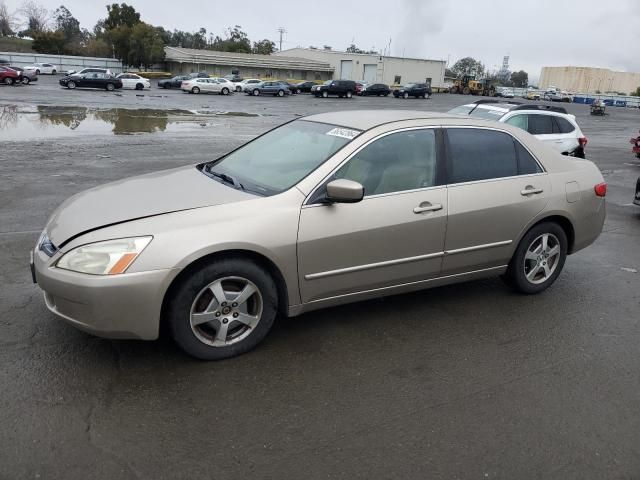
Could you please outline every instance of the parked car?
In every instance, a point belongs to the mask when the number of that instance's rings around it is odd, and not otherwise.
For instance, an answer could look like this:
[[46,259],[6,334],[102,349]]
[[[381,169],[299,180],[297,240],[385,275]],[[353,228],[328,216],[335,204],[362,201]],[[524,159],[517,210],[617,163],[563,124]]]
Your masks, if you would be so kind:
[[296,93],[310,93],[312,89],[312,87],[316,86],[316,83],[312,81],[302,81],[304,82],[300,82],[295,85]]
[[554,102],[564,102],[569,103],[573,102],[573,96],[565,91],[548,91],[543,94],[542,99]]
[[43,74],[47,74],[56,75],[59,70],[56,65],[49,63],[35,63],[24,67],[22,67],[26,70],[34,70],[37,75]]
[[319,90],[321,86],[325,85],[329,85],[332,81],[333,80],[329,80],[327,81],[326,81],[322,84],[316,84],[311,87],[310,92],[313,96]]
[[171,89],[169,88],[180,88],[183,81],[192,78],[187,75],[178,75],[180,76],[175,76],[169,79],[159,80],[157,84],[159,88]]
[[288,122],[216,160],[126,179],[88,190],[65,201],[49,218],[32,254],[31,272],[43,291],[47,308],[71,325],[100,336],[116,338],[157,339],[162,321],[181,349],[200,359],[219,359],[244,353],[256,346],[269,332],[277,315],[296,316],[309,311],[355,301],[499,275],[518,292],[536,294],[551,286],[561,273],[567,256],[588,247],[601,233],[605,217],[606,183],[595,164],[561,156],[522,130],[503,123],[423,112],[373,110],[323,113]]
[[388,96],[391,92],[389,85],[378,83],[367,85],[365,89],[361,93],[362,96]]
[[204,72],[194,72],[189,74],[186,76],[190,79],[199,78],[210,78],[210,75]]
[[313,94],[317,97],[321,97],[326,98],[330,96],[336,96],[340,98],[352,98],[356,91],[356,82],[349,80],[332,80],[324,83],[313,90]]
[[0,82],[8,85],[12,85],[19,82],[21,79],[20,73],[13,69],[7,66],[0,66]]
[[541,98],[541,94],[537,91],[531,88],[528,88],[523,98],[531,100],[540,100]]
[[402,98],[406,99],[410,97],[419,98],[428,98],[431,94],[431,88],[425,83],[410,83],[399,89],[393,91],[394,97],[398,98]]
[[585,148],[588,142],[581,130],[574,115],[568,114],[564,107],[553,107],[548,105],[522,104],[514,102],[501,102],[486,100],[482,100],[468,104],[452,109],[447,113],[467,115],[471,117],[489,119],[509,124],[527,131],[560,153],[574,157],[585,158]]
[[506,88],[504,88],[500,90],[500,95],[496,95],[499,96],[500,96],[504,98],[514,98],[515,96],[514,92],[512,89]]
[[193,78],[182,81],[181,90],[185,92],[196,94],[203,93],[218,93],[223,95],[227,95],[235,91],[235,87],[233,83],[223,78]]
[[356,81],[356,95],[361,95],[363,90],[366,88],[367,84],[368,83],[362,82],[360,82]]
[[115,77],[122,81],[123,89],[133,89],[137,90],[150,89],[151,85],[149,79],[143,77],[137,74],[131,73],[121,73]]
[[640,206],[640,177],[638,177],[636,184],[635,194],[633,203],[636,205]]
[[103,73],[109,75],[113,75],[112,71],[110,69],[101,67],[86,67],[88,68],[84,68],[79,71],[71,70],[67,71],[67,75],[77,74],[80,75],[87,73]]
[[89,72],[91,73],[79,74],[74,74],[64,77],[59,80],[59,84],[69,89],[82,88],[92,88],[105,89],[109,91],[122,88],[123,85],[121,80],[113,76],[97,72]]
[[266,81],[258,84],[253,84],[245,87],[245,93],[256,96],[261,95],[272,95],[282,97],[292,94],[287,82],[281,81]]
[[16,71],[20,76],[19,82],[26,85],[34,81],[38,81],[38,77],[34,70],[26,70],[22,67],[16,66],[8,67]]
[[261,83],[262,83],[262,80],[254,78],[250,78],[252,79],[245,79],[241,82],[237,84],[236,85],[236,91],[239,92],[244,92],[247,87]]
[[234,83],[240,83],[244,80],[241,76],[234,74],[228,74],[230,75],[226,75],[222,78],[224,78]]

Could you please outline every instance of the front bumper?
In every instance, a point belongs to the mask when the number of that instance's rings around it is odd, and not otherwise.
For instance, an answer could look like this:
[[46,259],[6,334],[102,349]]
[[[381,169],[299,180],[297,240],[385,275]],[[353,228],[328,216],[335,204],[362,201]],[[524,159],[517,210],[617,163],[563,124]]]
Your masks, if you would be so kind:
[[77,328],[92,334],[107,338],[152,340],[158,338],[162,303],[166,290],[179,271],[178,269],[167,269],[108,276],[89,275],[59,269],[51,266],[53,260],[37,249],[32,254],[32,274],[44,293],[45,302],[50,311]]

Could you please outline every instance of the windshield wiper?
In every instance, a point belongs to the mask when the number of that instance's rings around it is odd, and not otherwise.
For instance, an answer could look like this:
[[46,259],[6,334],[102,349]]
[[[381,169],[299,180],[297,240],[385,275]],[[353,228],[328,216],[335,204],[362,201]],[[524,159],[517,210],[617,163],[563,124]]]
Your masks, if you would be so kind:
[[230,184],[235,188],[239,189],[244,190],[244,186],[234,177],[225,173],[217,172],[209,170],[209,172],[213,177],[218,178],[224,182]]

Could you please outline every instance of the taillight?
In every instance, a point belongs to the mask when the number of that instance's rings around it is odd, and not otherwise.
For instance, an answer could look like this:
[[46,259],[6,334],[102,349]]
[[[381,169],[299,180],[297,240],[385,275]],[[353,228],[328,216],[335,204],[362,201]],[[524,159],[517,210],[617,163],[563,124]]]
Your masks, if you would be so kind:
[[607,183],[606,185],[605,181],[594,186],[594,189],[596,196],[601,197],[605,197],[607,192]]
[[579,145],[582,147],[586,146],[588,142],[588,139],[585,137],[580,137],[579,139],[578,137]]

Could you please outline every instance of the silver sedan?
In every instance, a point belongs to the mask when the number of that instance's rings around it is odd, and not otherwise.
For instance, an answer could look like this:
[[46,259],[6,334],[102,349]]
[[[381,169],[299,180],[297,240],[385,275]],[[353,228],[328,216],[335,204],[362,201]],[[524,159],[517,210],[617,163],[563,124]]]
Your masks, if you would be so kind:
[[257,345],[270,330],[277,315],[292,316],[335,305],[497,275],[516,290],[525,294],[539,293],[557,281],[567,256],[590,245],[600,235],[605,217],[606,184],[594,163],[560,155],[521,129],[489,121],[412,111],[352,111],[314,115],[284,124],[223,157],[204,163],[132,178],[83,192],[67,200],[53,213],[33,252],[32,272],[51,311],[74,326],[97,335],[114,338],[156,339],[164,322],[180,347],[201,359],[219,359],[243,353]]

